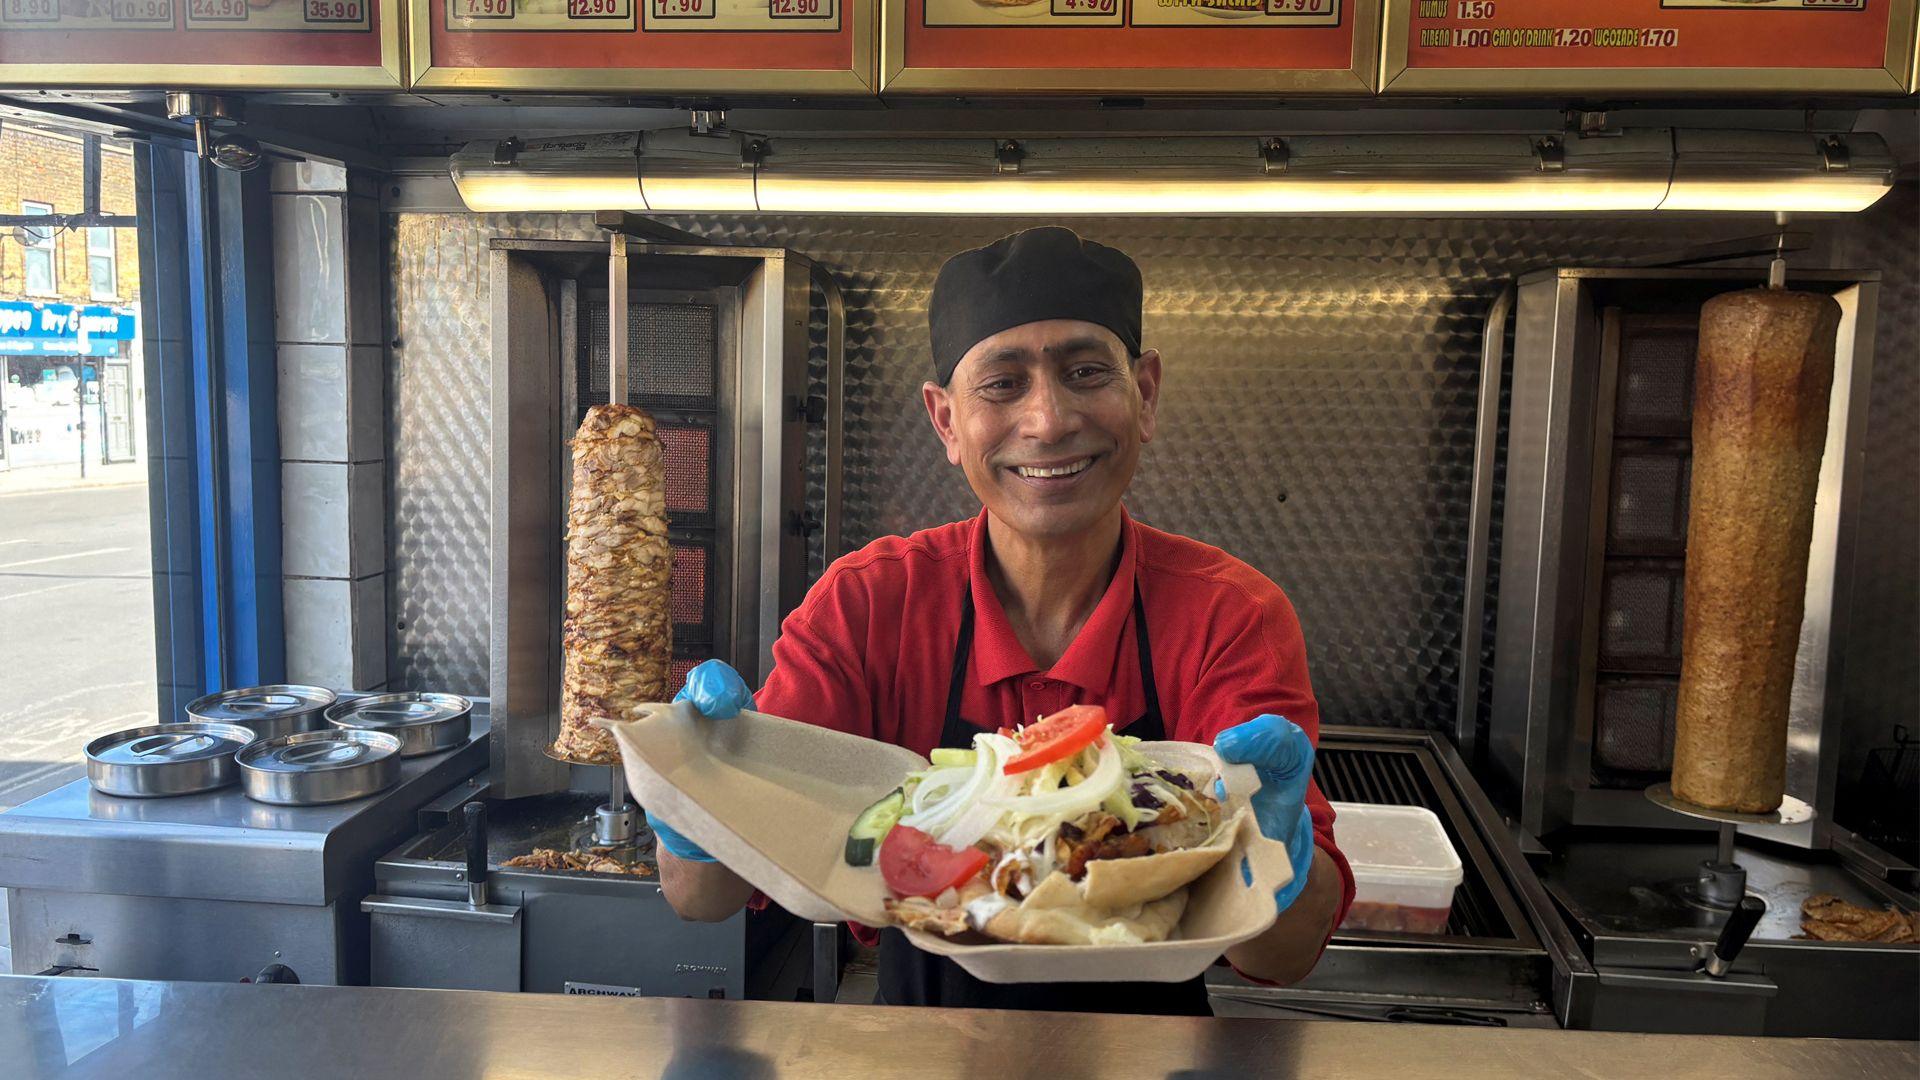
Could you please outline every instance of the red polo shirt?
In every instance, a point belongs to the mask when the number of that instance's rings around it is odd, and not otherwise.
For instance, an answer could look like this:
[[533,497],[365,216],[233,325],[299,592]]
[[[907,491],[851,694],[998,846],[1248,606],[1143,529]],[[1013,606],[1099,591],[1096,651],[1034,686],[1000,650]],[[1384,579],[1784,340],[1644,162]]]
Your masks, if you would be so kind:
[[[925,756],[940,740],[964,592],[970,589],[975,613],[973,644],[960,715],[985,731],[1034,719],[1075,703],[1101,704],[1122,731],[1146,710],[1132,610],[1136,583],[1147,620],[1155,680],[1169,739],[1210,744],[1218,732],[1267,712],[1287,717],[1317,743],[1319,719],[1297,616],[1282,590],[1262,574],[1219,549],[1124,518],[1119,565],[1101,601],[1059,662],[1041,672],[1014,634],[985,570],[985,511],[979,516],[900,537],[884,537],[836,561],[785,622],[773,648],[774,668],[755,700],[764,711],[907,747]],[[1333,840],[1333,812],[1315,783],[1306,794],[1317,843],[1341,870],[1343,894],[1336,926],[1354,897],[1352,873]]]

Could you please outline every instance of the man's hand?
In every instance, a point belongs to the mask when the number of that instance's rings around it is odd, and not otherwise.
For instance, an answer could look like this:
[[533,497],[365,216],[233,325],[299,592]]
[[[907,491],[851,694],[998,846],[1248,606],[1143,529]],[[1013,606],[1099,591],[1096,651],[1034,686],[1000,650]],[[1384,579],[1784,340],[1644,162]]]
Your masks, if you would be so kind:
[[1266,714],[1218,733],[1213,746],[1224,761],[1255,766],[1262,784],[1251,800],[1262,834],[1286,845],[1293,873],[1292,881],[1276,891],[1277,912],[1284,913],[1306,887],[1315,849],[1311,819],[1305,807],[1305,793],[1311,780],[1314,749],[1304,731],[1283,717]]
[[1311,779],[1314,750],[1304,731],[1283,717],[1267,714],[1219,733],[1213,745],[1223,760],[1256,767],[1262,784],[1251,800],[1262,834],[1285,844],[1293,870],[1292,881],[1276,891],[1277,915],[1272,928],[1228,950],[1227,957],[1242,974],[1283,985],[1299,981],[1311,971],[1327,938],[1342,895],[1342,883],[1332,858],[1317,849],[1304,797]]
[[[738,672],[722,660],[714,659],[703,662],[690,670],[684,684],[673,700],[690,702],[702,715],[713,720],[731,719],[743,709],[754,707],[754,699]],[[713,857],[649,811],[646,816],[661,848],[683,862],[714,863]]]

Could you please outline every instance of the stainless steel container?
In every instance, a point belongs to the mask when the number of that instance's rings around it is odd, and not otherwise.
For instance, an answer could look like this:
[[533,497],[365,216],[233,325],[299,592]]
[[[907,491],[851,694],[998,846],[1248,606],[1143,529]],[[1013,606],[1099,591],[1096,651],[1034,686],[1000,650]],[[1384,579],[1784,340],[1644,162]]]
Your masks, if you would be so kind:
[[251,799],[278,805],[308,806],[348,801],[381,792],[398,781],[401,769],[401,739],[385,732],[339,729],[302,732],[254,742],[236,755],[244,793]]
[[325,719],[333,728],[384,732],[398,737],[402,742],[401,757],[411,757],[444,751],[462,745],[469,736],[472,705],[468,699],[452,694],[425,692],[404,692],[369,696],[336,702],[325,710]]
[[234,783],[238,777],[235,753],[255,740],[255,733],[246,727],[230,724],[196,722],[145,726],[117,732],[91,740],[85,748],[88,778],[94,789],[111,796],[137,798],[174,796],[213,790]]
[[303,685],[275,684],[225,690],[196,699],[186,706],[187,715],[195,721],[244,725],[251,729],[262,739],[271,739],[299,732],[325,728],[324,711],[337,700],[335,693],[327,688]]

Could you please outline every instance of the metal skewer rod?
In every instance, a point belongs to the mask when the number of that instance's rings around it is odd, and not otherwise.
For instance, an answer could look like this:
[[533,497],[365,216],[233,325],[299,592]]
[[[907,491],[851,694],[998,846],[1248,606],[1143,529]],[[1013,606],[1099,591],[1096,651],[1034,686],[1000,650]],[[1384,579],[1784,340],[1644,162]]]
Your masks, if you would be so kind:
[[1775,211],[1775,220],[1778,230],[1774,254],[1769,264],[1768,277],[1768,287],[1772,289],[1784,289],[1786,284],[1786,246],[1789,215],[1783,211]]
[[627,237],[623,232],[610,232],[608,330],[609,382],[609,403],[623,405],[628,403],[628,363],[627,284],[628,276]]
[[[628,404],[628,237],[621,231],[610,231],[608,285],[608,399],[610,404]],[[609,797],[607,803],[596,810],[593,826],[593,842],[599,846],[625,846],[633,843],[636,833],[635,806],[628,800],[623,767],[617,763],[608,766]]]

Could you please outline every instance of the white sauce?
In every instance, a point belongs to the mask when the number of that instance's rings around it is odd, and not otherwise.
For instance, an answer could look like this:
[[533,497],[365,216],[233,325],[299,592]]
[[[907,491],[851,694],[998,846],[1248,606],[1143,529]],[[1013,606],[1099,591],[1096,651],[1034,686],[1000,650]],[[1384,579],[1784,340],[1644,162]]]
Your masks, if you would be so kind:
[[997,893],[990,892],[966,904],[965,908],[968,924],[977,930],[983,929],[988,922],[998,914],[1015,906],[1013,902]]

